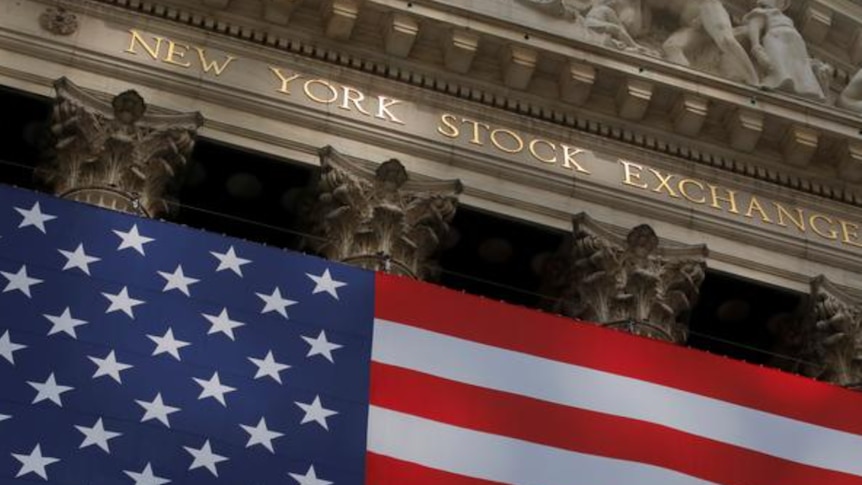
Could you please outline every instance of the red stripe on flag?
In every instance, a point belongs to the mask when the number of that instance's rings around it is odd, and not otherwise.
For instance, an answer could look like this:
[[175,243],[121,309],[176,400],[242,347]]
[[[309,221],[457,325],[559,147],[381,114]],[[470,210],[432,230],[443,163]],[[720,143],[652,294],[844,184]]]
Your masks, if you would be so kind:
[[651,423],[573,408],[526,397],[465,384],[379,363],[371,363],[371,401],[373,405],[460,427],[582,453],[654,465],[725,485],[771,485],[777,483],[784,485],[862,485],[862,478],[801,464],[685,433]]
[[489,345],[651,382],[835,429],[862,435],[862,396],[857,393],[809,379],[713,355],[588,324],[579,324],[570,319],[484,299],[409,279],[378,273],[376,280],[376,317]]
[[370,452],[366,456],[366,485],[506,485],[499,482],[484,480],[446,472]]

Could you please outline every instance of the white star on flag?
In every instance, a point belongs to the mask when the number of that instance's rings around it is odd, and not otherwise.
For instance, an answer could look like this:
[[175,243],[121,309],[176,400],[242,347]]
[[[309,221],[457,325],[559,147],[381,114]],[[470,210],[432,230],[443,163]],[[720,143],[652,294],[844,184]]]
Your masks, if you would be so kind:
[[0,414],[0,422],[10,419],[11,417],[10,415],[6,415]]
[[30,210],[15,207],[16,211],[24,217],[18,227],[21,228],[31,226],[35,227],[44,234],[46,233],[45,222],[58,218],[56,216],[44,213],[42,213],[39,202],[36,202]]
[[107,356],[103,359],[92,356],[87,356],[91,361],[97,365],[97,369],[93,376],[94,379],[103,376],[108,376],[115,380],[118,383],[122,384],[120,372],[132,368],[132,365],[122,363],[117,361],[115,355],[115,351],[111,350]]
[[100,417],[92,427],[79,426],[77,425],[74,427],[84,434],[84,439],[79,448],[80,449],[90,446],[95,445],[97,446],[110,455],[109,445],[108,440],[118,437],[123,433],[108,431],[103,426],[102,418]]
[[191,454],[194,458],[189,470],[193,470],[197,468],[203,467],[210,471],[214,476],[218,477],[216,464],[228,460],[226,457],[213,453],[211,447],[209,440],[206,440],[204,444],[200,449],[196,449],[189,447],[183,447],[187,452]]
[[321,330],[320,334],[315,338],[304,336],[301,337],[311,346],[306,356],[307,357],[311,357],[315,355],[320,355],[322,356],[331,362],[335,363],[331,352],[343,347],[342,345],[333,343],[328,341],[324,330]]
[[37,390],[37,394],[32,402],[34,404],[45,400],[49,400],[62,407],[61,393],[62,394],[75,388],[68,386],[58,385],[55,379],[54,373],[51,373],[45,382],[41,383],[32,381],[26,381],[30,386]]
[[109,307],[105,312],[106,314],[118,311],[121,311],[131,318],[134,319],[133,307],[146,303],[144,301],[131,298],[128,293],[127,287],[124,286],[120,292],[116,294],[103,293],[101,294],[111,302]]
[[2,336],[0,336],[0,356],[4,357],[10,364],[15,365],[13,352],[26,348],[26,345],[14,343],[11,339],[9,330],[6,330]]
[[312,403],[308,404],[297,402],[294,403],[301,408],[305,413],[305,414],[300,424],[305,424],[311,422],[316,422],[328,431],[329,429],[326,419],[337,414],[339,412],[324,408],[318,394],[315,398]]
[[152,419],[156,419],[161,422],[167,427],[170,428],[169,420],[168,416],[171,414],[181,410],[181,408],[165,405],[159,392],[152,401],[148,402],[141,400],[134,400],[137,404],[144,408],[145,412],[143,417],[141,419],[141,423]]
[[295,473],[289,473],[289,475],[301,485],[332,485],[333,482],[320,479],[316,476],[316,473],[313,465],[311,465],[306,473],[302,475]]
[[157,344],[152,354],[153,356],[158,355],[163,353],[167,353],[174,357],[177,361],[181,361],[179,353],[179,349],[190,345],[190,343],[188,342],[175,339],[171,328],[168,328],[163,337],[159,337],[154,335],[147,335],[147,337]]
[[272,351],[270,350],[263,359],[257,359],[249,356],[249,360],[256,365],[258,369],[254,377],[256,379],[268,376],[280,384],[283,384],[279,373],[283,370],[289,369],[291,365],[282,364],[275,361]]
[[180,266],[179,264],[173,273],[158,271],[159,275],[166,279],[166,283],[162,291],[165,292],[174,289],[178,290],[188,296],[190,296],[189,290],[189,286],[200,281],[199,279],[188,277],[184,274],[181,264]]
[[306,276],[313,280],[315,284],[315,288],[312,290],[312,294],[315,294],[323,292],[327,293],[337,300],[340,298],[337,293],[337,289],[347,285],[347,283],[332,279],[329,269],[326,269],[322,275],[318,276],[306,273]]
[[272,441],[277,438],[284,436],[284,434],[276,431],[269,430],[264,417],[262,417],[256,426],[240,425],[249,435],[249,439],[246,446],[248,448],[254,445],[261,445],[274,454],[274,450]]
[[243,277],[241,266],[252,262],[250,260],[238,257],[235,252],[234,247],[231,245],[227,252],[223,253],[219,253],[211,250],[210,253],[219,260],[219,265],[215,271],[218,272],[229,269],[239,276]]
[[236,388],[224,385],[220,381],[217,371],[213,375],[209,380],[194,378],[192,379],[203,388],[197,400],[201,400],[208,397],[214,398],[224,406],[227,407],[224,395],[228,393],[236,390]]
[[75,328],[87,324],[87,321],[78,319],[72,317],[69,307],[66,307],[62,314],[58,316],[43,314],[43,317],[47,319],[52,323],[52,327],[48,334],[50,336],[61,332],[65,333],[73,338],[77,339]]
[[101,260],[101,258],[91,256],[86,254],[82,243],[80,243],[74,251],[58,250],[67,260],[62,270],[67,270],[77,268],[86,274],[90,276],[89,264],[97,262]]
[[153,238],[142,236],[139,232],[136,224],[134,224],[129,231],[125,232],[117,230],[113,230],[114,233],[121,238],[121,242],[117,249],[118,251],[131,248],[138,252],[140,255],[145,255],[144,245],[155,240]]
[[164,485],[170,482],[170,480],[159,477],[154,474],[150,463],[148,462],[145,467],[141,472],[123,471],[124,473],[135,481],[135,485]]
[[215,333],[223,333],[232,340],[235,340],[233,329],[246,325],[245,323],[231,320],[226,308],[224,308],[218,316],[202,314],[211,324],[211,327],[208,332],[208,336]]
[[29,277],[27,273],[26,265],[22,265],[17,273],[9,273],[0,271],[0,275],[4,276],[9,281],[3,291],[3,293],[16,290],[20,291],[29,298],[31,298],[31,294],[30,287],[42,283],[43,280]]
[[264,301],[265,305],[261,312],[263,314],[275,311],[277,312],[286,319],[289,319],[285,308],[296,304],[298,302],[282,298],[280,290],[277,286],[273,291],[271,295],[269,295],[262,293],[256,293],[256,295]]
[[30,454],[18,454],[12,453],[12,456],[21,463],[21,467],[15,477],[17,478],[32,472],[45,480],[48,480],[46,467],[61,460],[56,458],[43,456],[41,451],[40,444],[37,443],[33,450]]

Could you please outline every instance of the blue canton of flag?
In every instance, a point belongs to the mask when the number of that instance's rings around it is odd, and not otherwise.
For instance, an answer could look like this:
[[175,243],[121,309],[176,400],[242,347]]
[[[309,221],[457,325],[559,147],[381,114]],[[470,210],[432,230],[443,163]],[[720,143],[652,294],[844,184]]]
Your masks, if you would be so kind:
[[373,273],[317,259],[156,221],[146,220],[0,185],[0,484],[34,482],[68,485],[131,484],[360,485],[364,479],[374,281]]

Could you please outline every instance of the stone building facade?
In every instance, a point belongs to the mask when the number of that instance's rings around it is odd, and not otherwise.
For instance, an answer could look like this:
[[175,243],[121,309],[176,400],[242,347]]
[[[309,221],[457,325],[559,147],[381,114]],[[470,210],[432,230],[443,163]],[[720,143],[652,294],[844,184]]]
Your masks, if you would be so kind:
[[[565,234],[557,248],[535,264],[537,307],[679,344],[691,341],[691,320],[711,274],[796,294],[800,303],[769,323],[772,355],[794,357],[773,364],[849,387],[862,382],[862,187],[862,4],[844,0],[327,0],[0,0],[0,85],[10,92],[53,100],[41,138],[45,155],[31,159],[42,187],[64,197],[151,217],[169,215],[177,200],[176,186],[197,153],[196,140],[214,141],[314,173],[293,192],[298,246],[339,261],[420,278],[441,278],[438,260],[452,240],[452,222],[460,211],[471,211]],[[504,258],[510,246],[489,244],[485,256]]]

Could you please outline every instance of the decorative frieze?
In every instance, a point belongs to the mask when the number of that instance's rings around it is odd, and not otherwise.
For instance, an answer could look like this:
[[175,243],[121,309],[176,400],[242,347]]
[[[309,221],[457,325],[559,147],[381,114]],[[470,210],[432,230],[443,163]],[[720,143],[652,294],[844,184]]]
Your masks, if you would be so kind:
[[557,298],[552,309],[578,319],[623,329],[632,333],[675,342],[684,342],[687,337],[686,313],[691,309],[699,294],[699,288],[705,276],[707,249],[704,245],[672,247],[660,240],[649,225],[639,225],[627,233],[595,221],[582,212],[575,216],[572,240],[564,245],[546,277],[544,293]]
[[40,26],[47,31],[56,35],[67,36],[72,34],[78,30],[79,23],[76,15],[60,6],[49,7],[40,15],[39,20]]
[[812,280],[809,308],[802,320],[802,338],[798,340],[802,346],[803,359],[816,367],[806,366],[806,373],[814,377],[840,385],[857,388],[862,384],[862,298],[853,295],[832,283],[824,275]]
[[320,150],[321,174],[316,191],[318,195],[311,213],[312,232],[317,237],[308,239],[309,246],[326,258],[376,270],[422,278],[426,276],[428,260],[436,250],[455,212],[462,187],[459,181],[429,181],[411,180],[403,165],[395,159],[385,162],[374,169],[357,163],[328,146]]
[[166,186],[184,166],[192,150],[196,131],[204,121],[199,113],[163,115],[148,114],[143,98],[134,91],[126,91],[116,96],[109,102],[87,93],[63,77],[55,83],[57,100],[52,117],[52,132],[56,140],[54,158],[43,167],[43,176],[58,196],[117,210],[149,216],[155,216],[167,210],[164,200]]
[[838,173],[841,179],[856,183],[862,182],[862,142],[856,141],[847,141],[843,147],[838,166]]

